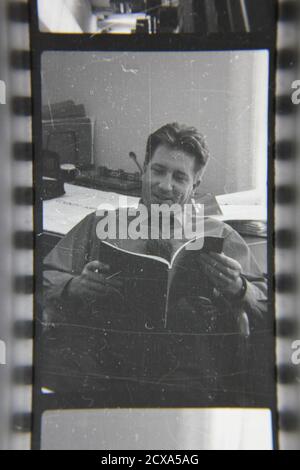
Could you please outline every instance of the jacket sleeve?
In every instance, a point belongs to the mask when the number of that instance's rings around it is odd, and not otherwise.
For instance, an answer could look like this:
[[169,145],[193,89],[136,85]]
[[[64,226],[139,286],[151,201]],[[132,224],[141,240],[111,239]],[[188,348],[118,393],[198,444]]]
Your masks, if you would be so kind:
[[44,297],[43,301],[47,318],[47,312],[56,312],[54,316],[60,316],[59,320],[63,320],[71,306],[65,294],[68,285],[73,278],[81,273],[84,267],[89,261],[90,246],[92,242],[91,233],[94,223],[94,214],[88,216],[70,231],[58,244],[45,259],[44,263],[43,282],[43,293]]
[[242,267],[242,275],[246,283],[246,291],[244,297],[238,301],[234,302],[241,312],[245,312],[248,316],[251,327],[265,326],[268,322],[267,313],[268,315],[268,291],[267,280],[258,265],[248,246],[241,236],[237,232],[232,229],[231,228],[225,240],[224,247],[224,254],[234,259],[240,263]]

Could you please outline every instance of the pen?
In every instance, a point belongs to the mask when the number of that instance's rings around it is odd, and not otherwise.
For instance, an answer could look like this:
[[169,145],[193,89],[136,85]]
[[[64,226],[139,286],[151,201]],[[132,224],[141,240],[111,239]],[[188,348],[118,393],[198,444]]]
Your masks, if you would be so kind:
[[266,278],[262,276],[256,276],[249,273],[243,273],[242,271],[242,277],[243,275],[246,279],[247,280],[251,282],[258,282],[262,281],[261,282],[266,280]]
[[110,280],[114,278],[123,272],[121,271],[118,272],[106,278],[106,280]]

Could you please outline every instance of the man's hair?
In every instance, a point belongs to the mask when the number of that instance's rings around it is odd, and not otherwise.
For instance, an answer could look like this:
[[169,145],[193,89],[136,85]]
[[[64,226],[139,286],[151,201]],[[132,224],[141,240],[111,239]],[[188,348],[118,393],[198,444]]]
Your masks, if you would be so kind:
[[181,150],[190,155],[196,158],[196,171],[197,171],[206,166],[210,156],[210,153],[205,138],[196,128],[178,124],[179,123],[171,123],[162,127],[149,136],[147,143],[146,151],[145,164],[148,165],[152,158],[152,157],[159,146],[165,146],[171,148],[169,149]]

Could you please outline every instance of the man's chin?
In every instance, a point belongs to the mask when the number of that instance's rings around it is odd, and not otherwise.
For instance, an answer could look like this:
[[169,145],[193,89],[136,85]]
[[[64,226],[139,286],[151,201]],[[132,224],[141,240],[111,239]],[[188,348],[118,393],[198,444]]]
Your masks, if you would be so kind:
[[153,197],[151,200],[151,205],[164,205],[171,206],[175,204],[175,201],[174,201],[170,199],[162,199],[157,197]]
[[152,195],[151,198],[143,198],[141,202],[145,205],[147,206],[148,210],[151,210],[151,207],[154,206],[161,206],[163,205],[171,207],[172,206],[175,204],[183,205],[179,202],[171,199],[163,199]]

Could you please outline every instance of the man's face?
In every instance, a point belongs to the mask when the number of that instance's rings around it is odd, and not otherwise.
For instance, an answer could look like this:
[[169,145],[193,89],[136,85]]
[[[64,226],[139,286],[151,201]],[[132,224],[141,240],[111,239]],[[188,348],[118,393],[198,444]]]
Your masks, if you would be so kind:
[[195,158],[181,150],[175,150],[163,145],[158,147],[149,163],[145,168],[143,179],[143,185],[142,190],[143,202],[149,209],[152,204],[167,204],[170,206],[174,204],[179,204],[182,206],[189,202],[191,196],[201,174],[195,172]]

